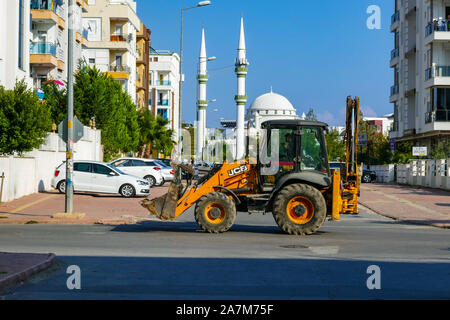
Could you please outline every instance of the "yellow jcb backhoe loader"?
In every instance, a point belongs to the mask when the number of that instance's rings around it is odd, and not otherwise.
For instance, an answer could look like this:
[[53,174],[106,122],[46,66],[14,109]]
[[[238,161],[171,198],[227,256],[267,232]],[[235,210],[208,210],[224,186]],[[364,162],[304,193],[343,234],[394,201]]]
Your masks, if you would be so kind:
[[[195,218],[200,228],[211,233],[220,233],[228,231],[234,223],[237,211],[252,213],[272,213],[277,224],[285,233],[299,235],[313,234],[322,226],[327,216],[334,220],[340,220],[340,213],[359,214],[357,205],[359,190],[356,150],[358,133],[359,105],[359,98],[353,99],[347,97],[346,138],[346,165],[342,172],[329,169],[328,158],[324,134],[328,128],[327,124],[321,122],[300,120],[275,120],[267,121],[262,124],[263,134],[261,140],[257,159],[248,158],[244,161],[217,165],[206,175],[195,182],[181,183],[178,173],[176,179],[172,182],[166,195],[152,200],[143,199],[140,203],[161,220],[174,220],[195,204]],[[190,167],[172,162],[175,170],[194,171]],[[279,156],[272,158],[267,158],[274,154]]]

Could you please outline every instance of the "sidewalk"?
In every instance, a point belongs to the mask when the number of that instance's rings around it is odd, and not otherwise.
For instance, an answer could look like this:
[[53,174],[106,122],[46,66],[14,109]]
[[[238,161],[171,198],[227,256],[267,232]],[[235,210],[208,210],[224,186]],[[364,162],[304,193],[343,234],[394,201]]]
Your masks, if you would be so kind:
[[[58,219],[52,218],[52,215],[65,212],[65,196],[55,190],[49,192],[33,194],[10,202],[0,204],[0,223],[23,224],[45,223],[56,224],[109,224],[113,225],[122,224],[132,224],[143,220],[150,219],[149,212],[138,203],[145,198],[124,198],[119,195],[99,194],[91,194],[75,193],[74,198],[74,212],[86,215],[80,219]],[[149,198],[155,198],[167,193],[168,184],[165,186],[152,188]]]
[[388,217],[401,221],[412,223],[429,225],[437,227],[450,228],[450,192],[443,190],[409,186],[388,184],[361,184],[361,195],[359,199],[359,203],[379,214]]
[[36,254],[14,253],[6,253],[0,252],[0,292],[9,287],[17,285],[34,275],[49,268],[54,263],[56,259],[54,254]]

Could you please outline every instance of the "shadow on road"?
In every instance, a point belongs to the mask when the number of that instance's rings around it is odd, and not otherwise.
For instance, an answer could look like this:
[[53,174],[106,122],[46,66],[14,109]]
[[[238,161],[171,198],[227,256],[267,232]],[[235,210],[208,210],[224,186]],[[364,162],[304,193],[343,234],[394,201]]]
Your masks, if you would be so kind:
[[[67,279],[66,268],[62,268],[45,278],[11,289],[5,298],[21,300],[26,299],[81,299],[85,300],[102,299],[167,299],[182,300],[205,299],[254,299],[258,300],[273,299],[450,299],[449,263],[387,262],[360,260],[320,259],[308,259],[252,258],[250,254],[249,258],[206,258],[182,257],[66,256],[58,257],[59,262],[66,266],[73,265],[79,266],[81,273],[81,290],[68,290],[66,284]],[[380,290],[369,290],[367,286],[368,279],[373,274],[367,271],[370,265],[378,265],[380,272]]]

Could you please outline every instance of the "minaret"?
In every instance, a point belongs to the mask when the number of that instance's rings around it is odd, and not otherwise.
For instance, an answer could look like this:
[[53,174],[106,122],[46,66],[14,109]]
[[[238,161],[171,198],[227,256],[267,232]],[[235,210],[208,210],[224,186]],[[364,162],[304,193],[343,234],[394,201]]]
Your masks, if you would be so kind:
[[236,135],[236,159],[239,160],[243,159],[245,155],[244,119],[245,115],[245,105],[247,101],[246,90],[246,77],[248,70],[247,66],[249,64],[246,58],[246,51],[244,30],[243,17],[241,17],[241,22],[239,43],[238,48],[238,55],[235,64],[235,70],[237,77],[237,96],[236,94],[235,99],[237,106],[237,112]]
[[206,109],[208,105],[208,101],[206,97],[206,85],[208,80],[207,69],[207,61],[205,40],[205,36],[204,27],[202,27],[202,34],[200,54],[199,59],[198,73],[197,80],[198,78],[197,107],[197,128],[196,147],[197,161],[202,160],[202,152],[205,145],[206,125]]

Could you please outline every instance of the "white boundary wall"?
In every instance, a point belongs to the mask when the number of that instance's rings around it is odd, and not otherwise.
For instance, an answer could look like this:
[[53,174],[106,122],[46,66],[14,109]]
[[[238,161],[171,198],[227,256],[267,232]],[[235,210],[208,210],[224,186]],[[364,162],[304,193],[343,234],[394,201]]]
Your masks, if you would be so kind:
[[[1,202],[7,202],[31,194],[51,189],[51,180],[53,176],[55,168],[61,164],[66,158],[66,144],[57,134],[51,133],[46,137],[46,142],[37,149],[30,152],[24,153],[22,157],[16,156],[0,157],[0,176],[4,171],[5,177],[3,184],[3,192]],[[101,131],[84,127],[84,137],[74,145],[74,160],[83,160],[102,161],[103,157],[103,148],[101,144]]]
[[444,190],[450,190],[450,159],[444,160],[412,160],[410,164],[388,165],[371,166],[370,169],[376,172],[377,176],[377,182],[387,183],[392,182],[396,182],[400,184],[404,184],[418,186],[443,189]]

